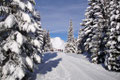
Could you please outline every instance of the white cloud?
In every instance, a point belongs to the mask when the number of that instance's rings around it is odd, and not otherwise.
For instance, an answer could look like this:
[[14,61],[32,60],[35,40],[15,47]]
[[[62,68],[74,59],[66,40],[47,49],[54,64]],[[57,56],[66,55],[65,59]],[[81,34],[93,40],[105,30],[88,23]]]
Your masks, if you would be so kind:
[[63,49],[64,51],[65,46],[65,42],[59,37],[54,37],[56,38],[51,38],[51,41],[53,48],[58,49]]

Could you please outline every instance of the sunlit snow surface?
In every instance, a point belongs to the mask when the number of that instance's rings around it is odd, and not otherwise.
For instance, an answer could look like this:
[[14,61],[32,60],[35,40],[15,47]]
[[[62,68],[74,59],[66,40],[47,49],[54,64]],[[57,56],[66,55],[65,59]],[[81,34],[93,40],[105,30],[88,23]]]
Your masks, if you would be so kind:
[[39,65],[39,66],[35,71],[33,74],[32,79],[30,80],[119,80],[120,78],[120,73],[115,72],[111,72],[106,70],[100,65],[94,64],[89,62],[86,57],[82,55],[72,54],[68,54],[57,52],[59,53],[45,53],[43,59],[43,63]]

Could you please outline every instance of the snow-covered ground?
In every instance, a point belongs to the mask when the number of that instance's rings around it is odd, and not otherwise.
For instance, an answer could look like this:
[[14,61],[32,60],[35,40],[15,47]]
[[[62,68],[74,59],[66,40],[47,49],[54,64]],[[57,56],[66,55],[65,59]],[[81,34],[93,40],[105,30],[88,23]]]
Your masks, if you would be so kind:
[[71,54],[59,53],[60,52],[56,53],[45,53],[43,59],[43,63],[39,65],[39,66],[35,71],[33,74],[35,75],[32,76],[32,80],[120,80],[120,73],[115,72],[111,72],[106,70],[100,65],[94,64],[89,62],[83,55]]

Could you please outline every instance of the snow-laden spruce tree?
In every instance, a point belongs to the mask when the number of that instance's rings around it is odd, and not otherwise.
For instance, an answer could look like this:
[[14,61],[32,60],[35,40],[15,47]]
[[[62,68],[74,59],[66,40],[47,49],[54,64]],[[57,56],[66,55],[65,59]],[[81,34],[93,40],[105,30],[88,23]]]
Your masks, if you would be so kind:
[[83,46],[85,41],[83,40],[85,40],[84,29],[81,28],[79,31],[78,36],[78,40],[77,38],[76,44],[77,52],[75,53],[80,54],[84,52],[84,46]]
[[73,29],[72,20],[70,20],[70,26],[68,32],[68,38],[67,42],[65,46],[65,53],[76,53],[76,44],[74,38],[74,33]]
[[86,27],[80,30],[77,42],[78,43],[77,46],[78,53],[85,52],[90,53],[91,55],[91,61],[96,63],[103,62],[104,62],[105,59],[105,66],[110,70],[120,70],[120,37],[120,31],[119,33],[120,27],[120,10],[119,12],[120,1],[116,0],[88,0],[90,1],[89,5],[91,6],[89,7],[88,7],[85,15],[86,17],[87,18],[83,20],[82,26],[84,26]]
[[40,35],[42,30],[40,26],[40,17],[37,12],[34,8],[35,2],[34,0],[1,0],[0,3],[0,79],[3,80],[20,80],[24,78],[29,72],[33,72],[35,62],[36,63],[41,63],[41,59],[39,55],[41,50],[42,42],[41,36]]
[[44,40],[43,38],[44,42],[43,47],[44,52],[48,52],[53,50],[52,43],[51,42],[50,35],[49,31],[46,31],[45,29],[44,34]]
[[120,7],[120,1],[116,0],[112,0],[109,2],[109,6],[110,6],[108,10],[109,12],[109,27],[110,25],[109,29],[110,33],[109,34],[109,39],[106,45],[107,49],[106,51],[107,53],[106,52],[105,66],[110,70],[120,70],[120,9],[119,11]]
[[87,9],[85,15],[86,17],[87,18],[82,21],[84,22],[80,24],[83,26],[84,26],[86,27],[82,29],[79,34],[78,41],[78,53],[85,52],[89,53],[90,55],[91,53],[91,61],[95,63],[99,63],[99,62],[103,61],[104,53],[104,48],[102,42],[104,38],[104,31],[105,33],[104,29],[105,27],[104,25],[105,21],[104,16],[104,11],[103,2],[102,4],[101,0],[89,0],[89,7]]

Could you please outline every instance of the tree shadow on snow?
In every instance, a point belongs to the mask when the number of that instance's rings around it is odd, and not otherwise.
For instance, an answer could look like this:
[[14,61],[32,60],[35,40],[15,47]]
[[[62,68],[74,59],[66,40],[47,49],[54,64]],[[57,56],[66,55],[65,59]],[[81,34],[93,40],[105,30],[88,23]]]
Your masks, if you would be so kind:
[[49,73],[47,72],[51,72],[54,68],[56,68],[62,59],[61,58],[52,60],[49,60],[55,58],[57,55],[57,53],[46,53],[45,55],[44,53],[43,61],[40,65],[39,63],[39,66],[37,66],[34,72],[35,73],[30,74],[32,75],[30,79],[28,80],[36,80],[38,74],[39,75],[43,75]]
[[91,54],[90,54],[86,52],[85,53],[84,51],[83,56],[85,56],[90,63],[91,61]]
[[52,71],[52,69],[57,67],[59,63],[62,59],[60,57],[59,59],[53,60],[46,63],[44,63],[42,68],[40,67],[39,66],[40,70],[41,71],[36,71],[40,74],[46,74],[48,72]]
[[53,58],[57,57],[57,53],[45,53],[42,58],[44,59],[42,59],[44,63],[49,60]]

